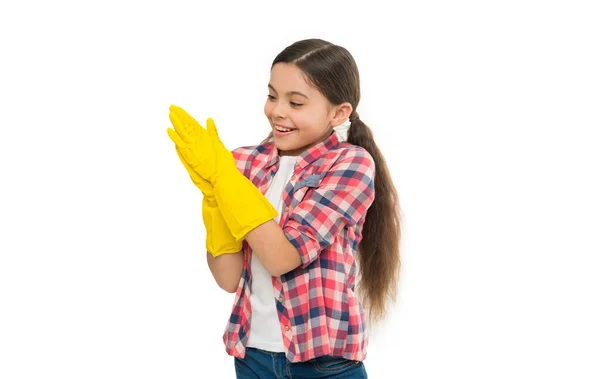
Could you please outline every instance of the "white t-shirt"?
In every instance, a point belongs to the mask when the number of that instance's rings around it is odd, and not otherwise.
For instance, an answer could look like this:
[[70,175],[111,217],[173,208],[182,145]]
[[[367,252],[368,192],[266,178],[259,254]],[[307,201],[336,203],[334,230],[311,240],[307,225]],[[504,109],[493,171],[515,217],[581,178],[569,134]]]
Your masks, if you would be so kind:
[[[251,307],[251,321],[250,333],[247,346],[254,347],[273,352],[285,352],[280,324],[276,306],[276,302],[272,282],[272,277],[265,269],[257,256],[253,255],[251,261],[252,282],[250,299]],[[279,222],[281,214],[283,192],[293,173],[297,156],[281,156],[278,169],[265,195],[268,200],[278,212],[278,216],[273,220]]]

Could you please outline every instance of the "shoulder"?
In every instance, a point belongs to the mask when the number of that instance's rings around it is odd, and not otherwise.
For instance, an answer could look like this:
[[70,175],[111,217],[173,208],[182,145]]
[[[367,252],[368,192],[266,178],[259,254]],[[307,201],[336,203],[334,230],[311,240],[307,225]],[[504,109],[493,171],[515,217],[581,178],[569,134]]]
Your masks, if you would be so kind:
[[244,146],[238,147],[232,150],[232,154],[233,154],[235,160],[246,160],[259,154],[261,149],[259,147],[263,145],[250,145],[248,146]]
[[342,143],[336,148],[327,153],[323,163],[328,162],[330,163],[325,165],[334,170],[347,170],[355,172],[359,172],[370,176],[374,176],[375,168],[375,163],[373,158],[369,152],[363,147],[344,142]]
[[247,157],[258,157],[262,155],[268,156],[271,151],[273,147],[273,142],[268,142],[263,144],[257,145],[253,145],[243,146],[233,149],[232,152],[235,158],[238,159],[238,158],[243,159]]
[[266,144],[242,146],[231,151],[238,168],[244,172],[254,166],[262,166],[267,162],[273,146],[272,142],[267,142]]
[[374,160],[370,153],[364,148],[360,146],[348,143],[344,143],[340,145],[340,154],[343,159],[348,160],[348,159],[369,165],[374,165]]

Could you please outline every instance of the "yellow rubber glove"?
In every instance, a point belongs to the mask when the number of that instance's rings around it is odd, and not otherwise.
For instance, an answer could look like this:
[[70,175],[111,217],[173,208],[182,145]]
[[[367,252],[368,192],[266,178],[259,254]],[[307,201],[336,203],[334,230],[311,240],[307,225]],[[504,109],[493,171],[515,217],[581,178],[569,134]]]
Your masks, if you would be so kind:
[[222,215],[233,236],[239,241],[243,240],[246,234],[258,226],[277,217],[277,212],[256,186],[237,169],[232,153],[225,147],[219,137],[213,120],[208,118],[206,130],[181,108],[171,105],[171,111],[184,127],[176,128],[175,132],[169,131],[169,135],[176,144],[184,159],[194,171],[213,185],[215,197]]
[[[215,257],[223,254],[239,252],[242,248],[242,241],[237,241],[231,233],[219,209],[215,198],[212,184],[197,174],[189,165],[177,149],[177,153],[183,165],[189,174],[192,182],[203,192],[202,215],[206,231],[206,250]],[[180,121],[175,117],[170,117],[173,124],[177,128],[183,127]],[[169,135],[172,132],[168,131]]]

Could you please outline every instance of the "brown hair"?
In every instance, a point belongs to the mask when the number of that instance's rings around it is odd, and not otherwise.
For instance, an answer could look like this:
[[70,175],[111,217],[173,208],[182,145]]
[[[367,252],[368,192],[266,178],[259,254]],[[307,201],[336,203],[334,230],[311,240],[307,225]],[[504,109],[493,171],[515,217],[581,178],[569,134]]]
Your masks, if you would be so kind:
[[[369,315],[370,320],[376,322],[385,317],[387,300],[396,301],[400,267],[400,248],[401,226],[399,199],[385,160],[374,140],[371,130],[358,116],[356,109],[360,100],[360,84],[358,68],[351,54],[344,48],[320,39],[308,39],[296,42],[284,49],[274,60],[271,67],[278,63],[292,63],[303,71],[309,81],[334,105],[339,105],[347,101],[352,105],[351,124],[348,134],[348,142],[363,147],[373,157],[376,169],[375,180],[375,199],[367,213],[357,254],[359,270],[358,294]],[[272,133],[263,142],[267,141],[272,137]]]

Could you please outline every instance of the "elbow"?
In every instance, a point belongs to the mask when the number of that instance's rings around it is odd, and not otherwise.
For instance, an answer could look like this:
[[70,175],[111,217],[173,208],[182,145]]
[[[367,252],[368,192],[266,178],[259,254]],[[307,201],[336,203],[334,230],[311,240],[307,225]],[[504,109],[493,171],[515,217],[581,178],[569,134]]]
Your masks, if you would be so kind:
[[271,267],[273,268],[266,269],[269,273],[272,276],[277,277],[282,275],[290,271],[291,270],[285,270],[285,268],[275,267]]
[[293,270],[298,267],[299,267],[300,264],[286,262],[288,263],[283,263],[277,266],[271,268],[266,270],[270,273],[270,275],[277,277],[285,274]]
[[291,249],[289,249],[288,254],[282,254],[283,259],[272,262],[269,266],[265,268],[270,275],[277,277],[285,274],[301,266],[302,262],[300,257],[296,249],[290,244]]
[[218,284],[221,289],[228,293],[232,293],[232,294],[237,292],[238,284],[239,283],[225,283],[219,282]]
[[220,287],[228,293],[235,294],[237,291],[237,284],[236,286],[222,287]]

